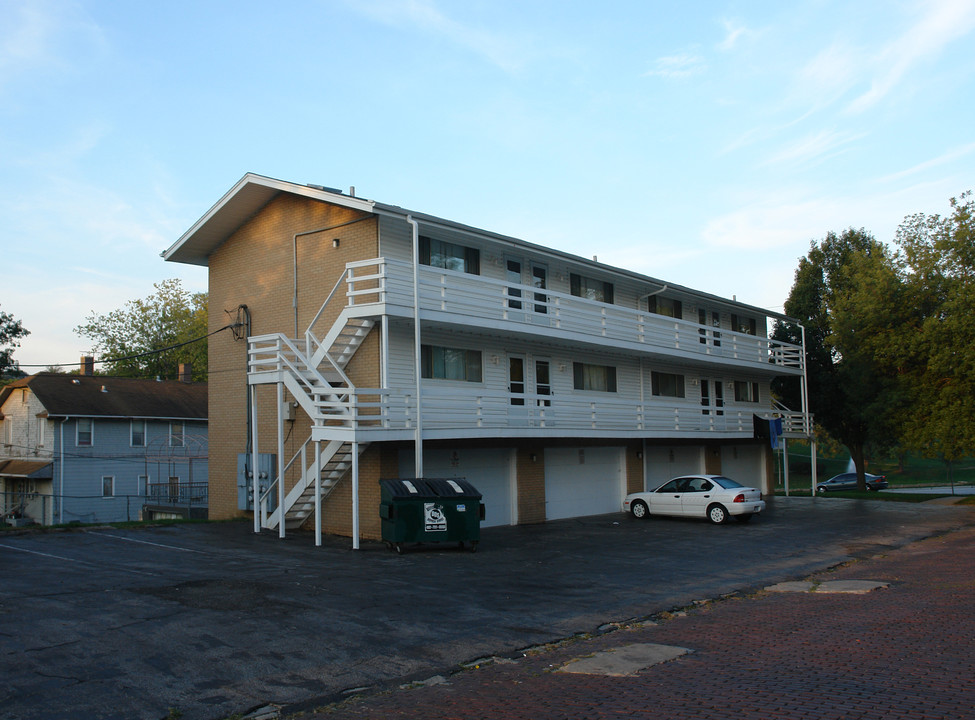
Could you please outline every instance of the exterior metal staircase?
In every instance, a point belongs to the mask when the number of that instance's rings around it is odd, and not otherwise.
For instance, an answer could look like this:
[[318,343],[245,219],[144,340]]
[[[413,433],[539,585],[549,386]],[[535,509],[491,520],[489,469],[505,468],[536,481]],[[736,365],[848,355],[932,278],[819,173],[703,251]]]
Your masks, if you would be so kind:
[[[277,507],[279,478],[275,479],[261,498],[261,526],[267,529],[279,528],[283,516],[286,529],[300,527],[315,511],[316,486],[320,487],[320,496],[323,501],[353,466],[354,443],[340,439],[328,439],[328,427],[348,427],[353,418],[350,402],[354,386],[343,370],[369,334],[375,323],[374,319],[354,315],[355,307],[345,307],[322,340],[318,340],[311,330],[321,313],[315,319],[306,334],[304,346],[280,334],[260,336],[249,340],[252,361],[250,374],[252,384],[281,382],[312,420],[312,430],[307,440],[285,467],[285,475],[295,463],[299,463],[300,475],[294,487],[285,495],[283,507]],[[324,441],[317,461],[309,449],[315,439]],[[359,453],[363,452],[368,443],[357,443]]]

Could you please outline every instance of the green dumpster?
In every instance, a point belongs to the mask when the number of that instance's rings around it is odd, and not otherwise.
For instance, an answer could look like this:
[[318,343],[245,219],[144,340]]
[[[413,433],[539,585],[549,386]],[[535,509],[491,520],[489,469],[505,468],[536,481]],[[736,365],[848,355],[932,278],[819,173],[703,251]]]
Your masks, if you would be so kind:
[[476,550],[480,537],[480,522],[484,516],[484,509],[479,492],[463,478],[411,478],[380,480],[381,492],[380,516],[383,542],[401,554],[406,543],[425,543],[456,542],[460,548],[469,543],[472,552]]

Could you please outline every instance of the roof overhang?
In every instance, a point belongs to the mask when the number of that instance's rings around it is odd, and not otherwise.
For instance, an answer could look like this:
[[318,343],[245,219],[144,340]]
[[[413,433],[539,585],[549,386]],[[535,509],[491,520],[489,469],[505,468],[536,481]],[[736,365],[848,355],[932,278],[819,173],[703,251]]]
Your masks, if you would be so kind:
[[13,459],[9,460],[0,461],[0,476],[11,477],[24,478],[47,479],[52,477],[52,460],[31,460]]
[[369,213],[373,212],[374,203],[319,186],[301,185],[248,173],[239,181],[168,249],[161,254],[163,260],[206,266],[210,255],[223,242],[277,195],[284,192],[347,207]]

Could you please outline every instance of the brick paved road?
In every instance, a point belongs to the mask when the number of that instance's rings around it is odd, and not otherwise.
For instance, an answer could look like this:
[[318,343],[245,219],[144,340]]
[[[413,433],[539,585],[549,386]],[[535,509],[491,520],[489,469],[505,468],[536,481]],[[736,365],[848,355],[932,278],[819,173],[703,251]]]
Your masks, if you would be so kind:
[[[953,720],[975,716],[975,531],[968,529],[914,543],[885,555],[853,563],[810,578],[822,581],[846,579],[882,581],[890,585],[864,595],[760,592],[748,597],[733,597],[595,637],[572,640],[520,658],[453,675],[443,684],[394,691],[303,714],[304,719],[391,718],[455,719],[496,718],[543,720],[549,718],[760,719],[871,720]],[[653,643],[690,648],[691,653],[624,678],[555,672],[569,660],[634,643]]]

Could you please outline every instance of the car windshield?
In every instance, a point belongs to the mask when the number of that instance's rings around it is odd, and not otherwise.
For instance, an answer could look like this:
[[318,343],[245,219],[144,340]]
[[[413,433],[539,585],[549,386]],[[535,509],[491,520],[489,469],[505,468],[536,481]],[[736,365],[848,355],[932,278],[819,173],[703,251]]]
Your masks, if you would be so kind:
[[744,487],[743,485],[729,478],[722,476],[715,476],[711,478],[714,482],[720,486],[725,489],[730,489]]

